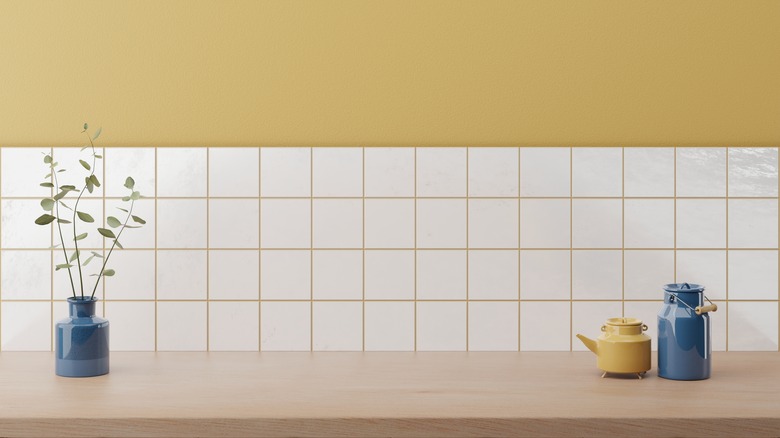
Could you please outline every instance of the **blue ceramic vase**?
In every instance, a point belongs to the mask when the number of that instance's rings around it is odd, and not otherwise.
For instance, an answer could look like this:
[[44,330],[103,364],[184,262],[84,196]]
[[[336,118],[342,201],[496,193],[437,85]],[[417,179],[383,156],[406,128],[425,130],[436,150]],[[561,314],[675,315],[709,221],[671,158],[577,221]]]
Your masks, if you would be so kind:
[[95,316],[95,311],[97,299],[83,298],[68,298],[69,310],[69,317],[56,323],[56,374],[65,377],[87,377],[103,375],[109,373],[109,324],[108,320]]
[[712,357],[711,336],[711,322],[709,312],[705,306],[704,287],[696,284],[681,283],[683,284],[669,284],[665,286],[664,304],[658,315],[658,375],[663,378],[675,380],[701,380],[710,378]]

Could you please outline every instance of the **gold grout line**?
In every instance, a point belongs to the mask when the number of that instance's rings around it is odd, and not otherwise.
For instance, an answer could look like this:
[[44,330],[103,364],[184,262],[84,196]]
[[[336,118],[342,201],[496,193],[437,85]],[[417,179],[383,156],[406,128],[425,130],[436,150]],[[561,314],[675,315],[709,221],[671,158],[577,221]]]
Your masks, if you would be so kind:
[[210,256],[211,252],[209,248],[210,244],[210,197],[210,147],[205,147],[206,157],[206,219],[206,266],[205,270],[206,282],[206,345],[206,352],[210,351],[210,339],[211,337],[210,326]]
[[[450,144],[443,145],[437,144],[431,144],[418,146],[410,144],[406,145],[394,143],[392,145],[384,144],[365,144],[325,145],[304,146],[300,145],[282,145],[278,144],[264,145],[259,147],[271,149],[298,148],[334,149],[353,148],[409,148],[416,147],[434,149],[461,147],[462,148],[468,147],[481,148],[485,147],[500,148],[511,148],[515,147],[526,148],[563,148],[563,146],[551,145],[544,146],[534,145],[525,145],[517,146],[513,144],[468,145]],[[682,145],[676,146],[683,149],[701,148],[706,149],[722,149],[729,147],[747,149],[770,149],[778,147],[771,145],[753,145],[731,146],[724,144],[705,144],[703,145]],[[595,146],[588,144],[576,144],[566,147],[575,148],[617,148],[625,146],[621,144],[603,144],[599,146]],[[666,148],[673,147],[673,144],[636,144],[624,147],[635,148]],[[106,147],[118,149],[143,148],[150,148],[154,146],[138,145],[114,144]],[[157,147],[164,149],[200,148],[206,147],[195,145],[165,145]],[[213,147],[236,148],[258,148],[253,144],[233,144]],[[31,145],[16,145],[12,146],[0,146],[5,149],[31,149],[41,146]],[[79,148],[76,144],[55,146],[57,148]]]
[[258,262],[257,268],[258,270],[258,286],[257,290],[258,294],[257,306],[258,314],[258,330],[257,351],[262,352],[262,252],[260,249],[262,246],[262,200],[259,198],[262,193],[262,177],[261,173],[262,161],[262,149],[257,146],[258,160],[258,179],[257,184],[258,192],[258,250],[257,248]]
[[[103,157],[101,160],[102,172],[102,182],[103,186],[101,187],[103,215],[103,226],[105,229],[106,223],[106,192],[105,188],[106,176],[106,159],[105,148],[102,148],[101,152]],[[107,290],[105,278],[102,284],[102,293],[103,297],[102,303],[103,317],[106,318],[106,292]],[[102,239],[103,243],[102,254],[104,258],[106,254],[106,243],[105,239]]]
[[[695,200],[777,200],[779,197],[755,196],[711,196],[707,197],[703,196],[696,197],[692,196],[657,196],[653,197],[645,196],[605,196],[601,197],[589,196],[495,196],[467,196],[471,199],[480,200],[511,200],[515,199],[544,200],[567,200],[571,198],[578,200],[670,200],[674,199]],[[332,196],[316,196],[312,197],[302,196],[238,196],[234,197],[218,196],[180,196],[176,197],[168,196],[154,197],[160,200],[205,200],[209,199],[222,200],[307,200],[311,199],[320,200],[360,200],[364,199],[381,200],[411,200],[415,199],[426,200],[463,200],[466,196],[422,196],[418,197],[402,196],[368,196],[364,197]],[[3,200],[23,200],[38,201],[41,197],[27,196],[2,196]],[[102,200],[101,196],[90,195],[81,197],[84,200]],[[105,196],[105,200],[121,200],[123,197]]]
[[725,291],[726,297],[725,301],[726,305],[726,316],[725,320],[726,332],[726,342],[725,351],[729,351],[729,269],[729,208],[729,150],[728,146],[725,150],[726,166],[725,165],[726,178],[726,198],[725,225],[726,237],[725,260],[726,264],[725,269]]
[[621,150],[621,192],[622,196],[621,203],[621,309],[622,317],[625,317],[625,248],[625,150],[624,146]]
[[466,197],[465,201],[466,205],[465,216],[466,214],[465,229],[466,234],[465,238],[466,248],[465,254],[466,258],[465,263],[465,279],[466,307],[465,314],[466,318],[465,325],[466,331],[465,347],[465,351],[469,352],[470,342],[470,329],[469,325],[470,315],[469,290],[469,261],[470,257],[469,244],[469,236],[470,232],[469,227],[470,195],[469,190],[470,186],[469,182],[470,178],[469,168],[470,148],[466,148],[466,167],[465,171],[466,175],[466,182],[465,193]]
[[[39,299],[3,299],[2,303],[47,303],[51,301],[48,297]],[[155,301],[163,303],[204,303],[208,300],[204,299],[161,299]],[[120,299],[108,299],[107,302],[124,303],[151,303],[155,302],[154,298],[142,299]],[[516,303],[517,299],[509,298],[501,299],[473,298],[469,302],[485,302]],[[778,300],[762,298],[763,299],[728,299],[729,302],[764,303],[774,303]],[[211,302],[239,303],[255,303],[259,300],[251,299],[210,299]],[[309,299],[303,298],[299,299],[264,299],[263,302],[300,303],[308,303]],[[428,302],[433,303],[442,302],[465,303],[465,299],[418,299],[417,302]],[[412,299],[398,299],[379,298],[375,299],[367,299],[366,302],[385,302],[392,303],[416,301]],[[571,300],[564,298],[558,299],[523,299],[522,302],[548,302],[567,303]],[[361,299],[314,299],[315,302],[339,302],[362,303]],[[602,302],[619,303],[621,299],[573,299],[574,302]],[[634,302],[638,303],[647,302],[660,302],[656,299],[644,298],[640,299],[626,299],[626,302]],[[725,302],[726,298],[714,298],[713,302]]]
[[[50,330],[49,334],[50,338],[50,351],[55,351],[54,338],[54,271],[53,273],[54,265],[54,251],[50,249],[50,264],[49,268],[50,282]],[[50,226],[50,246],[54,246],[54,231],[52,226]],[[53,147],[50,147],[50,153],[53,161],[54,156]],[[50,196],[54,197],[54,188],[50,188]],[[50,176],[49,180],[53,183],[53,176]],[[51,169],[53,175],[54,169]]]
[[[517,293],[518,298],[517,303],[517,352],[521,351],[522,344],[521,343],[521,303],[522,295],[521,280],[522,276],[521,267],[521,263],[522,253],[518,248],[517,252],[518,256],[518,289]],[[521,193],[521,168],[522,160],[521,155],[522,149],[518,146],[518,158],[517,163],[518,167],[517,190],[518,216],[518,236],[517,240],[519,249],[522,246],[521,239],[521,203],[520,199]]]
[[155,146],[154,151],[154,214],[154,296],[154,351],[158,352],[158,321],[159,317],[158,312],[158,232],[158,179],[158,150]]
[[[0,283],[0,353],[3,349],[2,346],[3,342],[2,331],[2,296],[3,294],[1,282]],[[0,202],[0,258],[1,260],[2,248],[2,202]],[[0,150],[0,169],[2,169],[2,150]],[[2,178],[0,178],[0,197],[2,194]],[[2,263],[0,263],[0,278],[2,278]],[[52,261],[53,259],[53,250],[52,252]],[[51,265],[50,268],[51,271]]]
[[[569,247],[552,247],[548,248],[542,247],[521,248],[513,247],[473,247],[468,249],[482,251],[569,251]],[[308,251],[310,247],[272,248],[244,247],[211,247],[210,250],[219,251]],[[384,248],[377,247],[375,248],[365,248],[366,251],[410,251],[416,249],[420,251],[446,251],[467,250],[463,247],[438,247],[422,248],[406,247]],[[675,247],[626,247],[626,251],[674,251]],[[726,247],[677,247],[677,251],[725,251]],[[577,251],[620,251],[621,247],[575,247],[570,250]],[[774,247],[762,247],[746,248],[730,247],[730,251],[776,251],[780,248]],[[165,251],[197,251],[201,252],[208,249],[204,247],[177,248],[169,247],[161,247],[156,250]],[[33,252],[50,251],[45,246],[36,248],[3,248],[2,251],[29,251]],[[329,251],[362,250],[363,248],[315,248],[318,251]],[[126,248],[121,251],[155,251],[153,247]],[[101,250],[101,247],[86,247],[79,250]]]
[[313,207],[314,198],[313,183],[313,178],[314,156],[313,147],[309,147],[309,151],[310,173],[309,171],[310,181],[310,196],[309,200],[310,206],[310,249],[309,247],[310,257],[310,351],[314,351],[313,345],[314,329],[314,298],[313,294],[314,288],[314,271],[313,267],[314,263],[314,241],[313,224],[314,220]]
[[418,251],[417,244],[417,206],[418,202],[416,197],[417,195],[417,148],[413,147],[414,155],[413,163],[414,169],[414,193],[415,197],[414,204],[414,315],[414,331],[413,329],[414,337],[413,349],[416,353],[417,349],[417,341],[418,337],[417,332],[418,305],[417,288],[418,280],[417,275],[418,271],[417,264],[417,255]]
[[678,232],[677,225],[677,147],[675,146],[673,150],[674,155],[673,162],[673,194],[674,198],[673,209],[674,221],[673,226],[674,230],[673,243],[674,247],[673,258],[673,282],[677,284],[677,262],[677,245],[677,236]]
[[572,331],[573,331],[573,266],[573,215],[574,217],[573,208],[573,148],[569,147],[570,156],[569,157],[570,161],[569,165],[570,169],[569,200],[570,213],[569,211],[570,221],[570,230],[569,228],[570,236],[569,254],[570,270],[569,274],[570,276],[570,298],[569,296],[570,313],[569,351],[573,351]]
[[361,148],[362,164],[362,193],[363,197],[362,202],[362,279],[362,351],[366,351],[366,316],[365,318],[366,310],[366,292],[365,288],[366,280],[365,282],[366,274],[366,263],[365,259],[366,253],[366,223],[365,192],[366,194],[365,185],[365,148]]

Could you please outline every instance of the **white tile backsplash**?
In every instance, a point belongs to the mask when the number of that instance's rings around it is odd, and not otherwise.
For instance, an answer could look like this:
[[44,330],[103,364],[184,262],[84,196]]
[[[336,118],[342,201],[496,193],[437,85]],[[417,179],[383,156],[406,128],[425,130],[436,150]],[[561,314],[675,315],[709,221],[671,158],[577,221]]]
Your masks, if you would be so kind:
[[[118,272],[100,284],[96,293],[112,322],[112,350],[317,351],[522,351],[584,349],[575,333],[595,337],[606,317],[627,316],[643,318],[654,337],[662,285],[674,281],[700,283],[720,308],[712,314],[714,350],[778,350],[778,185],[776,148],[705,147],[613,148],[518,147],[318,148],[106,148],[104,188],[81,200],[79,208],[95,217],[96,224],[78,224],[91,235],[80,246],[103,253],[112,242],[94,231],[104,214],[122,218],[125,177],[132,175],[145,198],[135,202],[134,213],[148,221],[142,229],[126,230],[108,265]],[[53,271],[52,264],[62,263],[61,249],[52,248],[52,228],[31,223],[41,214],[40,197],[52,192],[37,186],[46,171],[41,148],[0,148],[0,350],[51,350],[53,321],[67,316],[64,299],[72,293],[66,271]],[[55,155],[68,172],[81,173],[75,148],[55,148]],[[97,258],[83,269],[88,294],[101,261]],[[29,181],[17,169],[39,167],[42,173]],[[140,320],[142,328],[126,329]]]

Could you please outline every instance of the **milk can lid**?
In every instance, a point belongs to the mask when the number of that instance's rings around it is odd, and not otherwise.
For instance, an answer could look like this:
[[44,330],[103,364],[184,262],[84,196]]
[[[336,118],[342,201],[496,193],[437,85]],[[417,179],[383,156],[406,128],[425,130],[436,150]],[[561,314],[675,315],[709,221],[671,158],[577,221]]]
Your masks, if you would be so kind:
[[664,290],[668,292],[679,293],[697,293],[702,292],[705,290],[704,286],[696,284],[690,283],[672,283],[664,286]]

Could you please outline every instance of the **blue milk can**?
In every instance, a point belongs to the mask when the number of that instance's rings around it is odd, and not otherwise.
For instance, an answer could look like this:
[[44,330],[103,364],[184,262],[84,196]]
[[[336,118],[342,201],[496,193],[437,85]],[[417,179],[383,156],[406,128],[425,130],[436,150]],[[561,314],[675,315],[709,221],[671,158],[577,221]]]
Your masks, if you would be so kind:
[[[664,304],[658,315],[658,376],[675,380],[700,380],[709,378],[711,373],[711,324],[709,312],[718,309],[704,294],[704,286],[685,283],[679,284],[665,284]],[[703,305],[705,298],[711,305]]]

